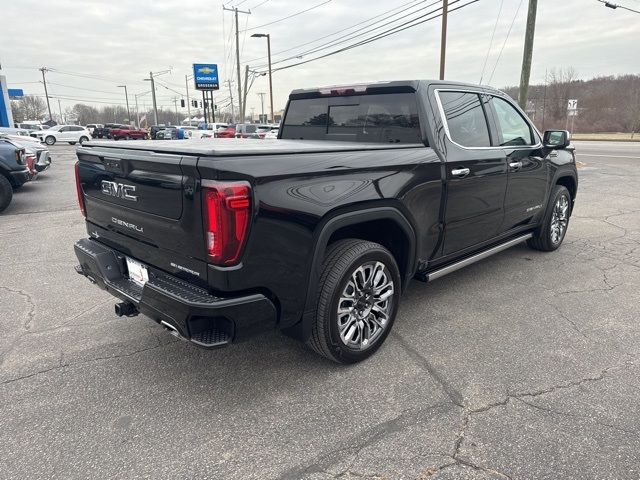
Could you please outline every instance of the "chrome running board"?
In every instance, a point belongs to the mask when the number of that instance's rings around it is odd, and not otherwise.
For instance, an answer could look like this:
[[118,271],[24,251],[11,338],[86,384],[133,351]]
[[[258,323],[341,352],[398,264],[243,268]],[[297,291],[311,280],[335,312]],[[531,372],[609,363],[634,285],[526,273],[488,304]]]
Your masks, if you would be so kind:
[[533,234],[531,232],[491,248],[449,265],[434,271],[426,274],[426,281],[430,281],[444,276],[455,271],[507,249],[515,245],[532,238]]

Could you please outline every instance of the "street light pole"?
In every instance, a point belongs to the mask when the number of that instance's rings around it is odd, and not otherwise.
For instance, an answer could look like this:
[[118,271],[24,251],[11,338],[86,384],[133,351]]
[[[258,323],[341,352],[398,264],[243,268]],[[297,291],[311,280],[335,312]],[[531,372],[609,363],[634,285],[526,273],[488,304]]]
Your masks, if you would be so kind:
[[127,85],[120,85],[117,87],[122,88],[124,88],[126,101],[127,110],[128,120],[129,124],[131,124],[130,111],[128,99]]
[[268,68],[269,82],[270,102],[270,106],[271,122],[275,123],[274,110],[273,92],[272,73],[271,47],[270,44],[270,34],[252,34],[252,37],[257,38],[267,37],[268,59]]

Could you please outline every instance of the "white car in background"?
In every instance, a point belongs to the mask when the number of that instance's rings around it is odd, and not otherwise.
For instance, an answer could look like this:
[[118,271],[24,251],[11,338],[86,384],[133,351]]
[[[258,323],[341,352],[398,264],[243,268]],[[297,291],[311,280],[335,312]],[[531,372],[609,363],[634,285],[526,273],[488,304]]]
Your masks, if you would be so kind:
[[265,134],[264,139],[278,139],[279,127],[275,127],[271,126],[273,127]]
[[85,127],[74,125],[57,125],[45,130],[32,132],[31,136],[35,137],[48,145],[53,145],[57,142],[67,142],[72,145],[90,140],[92,137],[90,132]]

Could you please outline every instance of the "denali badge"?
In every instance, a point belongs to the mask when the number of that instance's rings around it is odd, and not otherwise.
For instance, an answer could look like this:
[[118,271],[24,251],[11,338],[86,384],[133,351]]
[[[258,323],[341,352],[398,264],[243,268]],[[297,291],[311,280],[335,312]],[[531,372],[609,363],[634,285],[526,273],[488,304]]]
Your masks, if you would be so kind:
[[101,183],[101,190],[103,194],[124,199],[136,202],[138,197],[131,194],[137,190],[135,186],[103,180]]
[[119,225],[136,231],[141,233],[145,231],[144,230],[143,227],[140,227],[132,223],[126,222],[120,219],[113,217],[112,216],[111,220],[113,223]]

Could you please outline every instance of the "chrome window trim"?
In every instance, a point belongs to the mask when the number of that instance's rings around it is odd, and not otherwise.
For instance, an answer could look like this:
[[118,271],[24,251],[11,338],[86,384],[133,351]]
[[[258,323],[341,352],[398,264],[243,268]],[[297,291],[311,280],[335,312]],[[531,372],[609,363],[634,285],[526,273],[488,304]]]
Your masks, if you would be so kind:
[[[466,93],[478,95],[485,95],[500,98],[510,103],[512,103],[502,97],[492,93],[470,90],[466,90],[462,88],[439,88],[434,90],[437,105],[447,139],[452,143],[461,148],[467,150],[491,150],[504,149],[515,150],[537,148],[543,147],[540,141],[541,136],[535,126],[526,118],[525,119],[526,123],[538,134],[537,143],[533,145],[519,146],[500,146],[478,147],[468,147],[460,144],[454,141],[451,136],[447,120],[439,93],[442,92],[449,92]],[[488,131],[489,129],[489,125],[487,125]]]

